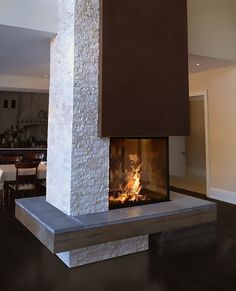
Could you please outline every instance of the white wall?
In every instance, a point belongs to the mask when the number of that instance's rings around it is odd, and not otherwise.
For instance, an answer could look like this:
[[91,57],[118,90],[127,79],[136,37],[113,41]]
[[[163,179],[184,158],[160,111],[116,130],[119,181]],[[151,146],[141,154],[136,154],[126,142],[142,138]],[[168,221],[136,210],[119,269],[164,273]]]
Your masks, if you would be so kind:
[[57,32],[57,22],[58,4],[58,0],[0,0],[0,24],[19,27],[27,28],[35,30],[45,31],[55,33]]
[[[18,118],[38,118],[38,113],[43,110],[44,111],[48,113],[48,106],[49,98],[48,94],[36,93],[18,93]],[[47,140],[47,125],[45,124],[34,125],[36,126],[26,127],[25,129],[27,137],[28,136],[32,135],[38,140]]]
[[228,60],[236,60],[236,39],[235,35],[236,21],[236,0],[188,0],[188,18],[189,40],[189,54],[216,58]]
[[201,90],[208,90],[209,129],[209,157],[210,163],[209,167],[210,177],[210,196],[229,202],[236,203],[236,123],[236,66],[231,66],[229,67],[190,75],[190,92]]
[[48,78],[34,77],[23,76],[5,75],[0,75],[0,91],[13,91],[34,92],[40,92],[47,93],[49,90],[49,80]]
[[48,106],[49,98],[48,94],[36,93],[29,93],[23,92],[25,93],[17,93],[18,95],[18,118],[38,118],[38,113],[43,110],[44,111],[48,112]]
[[[6,130],[11,128],[11,126],[15,127],[18,124],[17,120],[39,118],[38,113],[43,110],[47,113],[48,111],[48,102],[49,98],[48,94],[37,93],[17,92],[10,92],[0,91],[0,133]],[[38,140],[47,140],[47,124],[38,124],[40,125],[29,126],[25,127],[19,126],[24,129],[24,135],[27,136],[33,135]],[[7,109],[3,109],[3,100],[8,99],[10,104],[11,99],[16,100],[17,107],[13,110],[10,105]]]

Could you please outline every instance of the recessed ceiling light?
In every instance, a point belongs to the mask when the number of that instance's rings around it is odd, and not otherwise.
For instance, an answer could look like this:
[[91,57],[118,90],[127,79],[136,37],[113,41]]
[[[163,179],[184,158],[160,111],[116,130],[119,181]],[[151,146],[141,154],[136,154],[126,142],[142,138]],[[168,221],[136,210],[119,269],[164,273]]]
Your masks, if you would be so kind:
[[197,62],[196,66],[200,66],[199,62],[198,64]]
[[43,76],[46,78],[48,78],[48,75],[46,74]]

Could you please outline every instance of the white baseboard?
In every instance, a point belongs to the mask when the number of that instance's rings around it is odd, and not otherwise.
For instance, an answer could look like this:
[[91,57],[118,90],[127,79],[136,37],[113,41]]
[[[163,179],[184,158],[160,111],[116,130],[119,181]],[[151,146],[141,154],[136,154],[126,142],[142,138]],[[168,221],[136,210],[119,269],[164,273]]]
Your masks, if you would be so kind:
[[233,204],[236,204],[236,192],[232,192],[221,189],[214,188],[210,188],[209,190],[208,197],[211,198],[222,201]]

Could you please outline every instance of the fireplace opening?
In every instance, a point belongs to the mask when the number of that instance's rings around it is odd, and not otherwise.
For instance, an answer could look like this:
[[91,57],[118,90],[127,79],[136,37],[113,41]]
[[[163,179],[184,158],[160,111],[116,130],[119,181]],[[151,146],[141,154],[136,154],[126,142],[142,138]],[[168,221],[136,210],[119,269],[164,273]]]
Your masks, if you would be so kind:
[[160,137],[158,138],[141,139],[129,138],[111,138],[110,143],[110,172],[109,195],[109,209],[113,209],[154,203],[168,201],[169,199],[169,180],[168,157],[168,137]]

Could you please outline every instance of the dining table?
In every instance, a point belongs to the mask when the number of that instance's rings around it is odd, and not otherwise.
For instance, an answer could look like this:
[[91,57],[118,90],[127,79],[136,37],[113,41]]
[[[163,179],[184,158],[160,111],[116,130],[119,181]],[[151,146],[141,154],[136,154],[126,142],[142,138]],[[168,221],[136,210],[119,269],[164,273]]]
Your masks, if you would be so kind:
[[[0,165],[0,190],[1,192],[4,188],[4,184],[5,182],[14,181],[16,180],[16,168],[14,164],[3,164],[5,165]],[[41,162],[38,167],[38,171],[37,176],[38,179],[46,179],[46,176],[47,166],[46,162]],[[34,172],[31,172],[36,170],[32,169],[21,169],[21,173],[24,174],[30,174]]]

